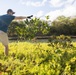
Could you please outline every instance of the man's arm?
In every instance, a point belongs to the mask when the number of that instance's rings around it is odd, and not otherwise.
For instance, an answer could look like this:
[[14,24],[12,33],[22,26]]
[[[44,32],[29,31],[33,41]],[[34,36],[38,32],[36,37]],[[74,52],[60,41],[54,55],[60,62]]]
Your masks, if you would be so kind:
[[15,17],[15,20],[20,20],[29,18],[29,20],[32,16],[33,18],[33,15],[29,16],[26,17],[22,16]]
[[19,20],[26,19],[28,17],[19,16],[17,17],[16,15],[15,20]]

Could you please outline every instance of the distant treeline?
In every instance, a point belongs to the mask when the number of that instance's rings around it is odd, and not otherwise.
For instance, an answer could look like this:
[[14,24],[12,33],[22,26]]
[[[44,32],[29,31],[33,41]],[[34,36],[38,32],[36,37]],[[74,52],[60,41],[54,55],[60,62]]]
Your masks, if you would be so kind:
[[50,26],[47,20],[49,20],[48,16],[46,21],[44,20],[40,20],[39,18],[35,18],[30,20],[20,21],[14,21],[10,24],[8,32],[8,35],[12,37],[18,37],[19,39],[23,38],[24,39],[28,38],[26,39],[30,38],[29,39],[36,37],[34,36],[38,36],[41,35],[39,36],[43,35],[41,36],[46,35],[50,36],[53,35],[63,35],[61,34],[68,35],[74,35],[75,37],[76,33],[76,18],[72,18],[63,16],[60,16],[52,22],[51,22]]

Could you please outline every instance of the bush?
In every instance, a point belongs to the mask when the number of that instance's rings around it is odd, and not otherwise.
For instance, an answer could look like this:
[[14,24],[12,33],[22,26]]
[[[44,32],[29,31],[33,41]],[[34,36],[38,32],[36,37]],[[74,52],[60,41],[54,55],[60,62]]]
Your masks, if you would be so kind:
[[[57,48],[56,46],[52,47],[54,46],[48,46],[48,43],[37,43],[21,42],[12,42],[14,43],[10,43],[9,46],[9,53],[8,57],[4,56],[3,53],[3,47],[0,43],[0,74],[3,75],[76,75],[76,47],[69,47],[61,48],[62,47]],[[76,42],[75,45],[76,46]]]
[[45,21],[43,21],[39,19],[35,18],[36,19],[31,19],[29,22],[29,20],[17,22],[16,21],[12,22],[10,26],[9,25],[8,35],[13,37],[16,36],[20,39],[31,39],[35,37],[35,36],[39,34],[40,35],[41,34],[42,35],[46,35],[49,31],[49,26],[47,22]]
[[51,36],[51,38],[49,40],[50,44],[49,45],[60,47],[64,47],[62,48],[68,47],[72,47],[73,45],[72,44],[71,37],[69,36],[61,35],[59,36]]

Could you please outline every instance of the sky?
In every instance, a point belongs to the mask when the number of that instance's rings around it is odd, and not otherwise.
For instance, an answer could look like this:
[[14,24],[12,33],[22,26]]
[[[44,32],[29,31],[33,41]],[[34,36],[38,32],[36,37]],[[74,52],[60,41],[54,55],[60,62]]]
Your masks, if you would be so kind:
[[6,14],[7,10],[10,9],[11,9],[16,12],[15,16],[23,16],[34,15],[34,17],[38,17],[39,18],[44,19],[46,18],[44,17],[49,15],[51,21],[52,21],[58,17],[59,16],[63,15],[67,17],[72,16],[76,16],[76,0],[0,0],[0,15]]

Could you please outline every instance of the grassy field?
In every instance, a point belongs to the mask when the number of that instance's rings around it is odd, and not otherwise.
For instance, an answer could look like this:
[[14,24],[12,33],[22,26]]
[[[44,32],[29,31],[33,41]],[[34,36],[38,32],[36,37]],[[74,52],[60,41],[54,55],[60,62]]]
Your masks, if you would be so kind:
[[69,47],[67,47],[61,48],[63,47],[50,46],[49,43],[38,43],[34,42],[36,43],[24,42],[13,42],[9,44],[9,53],[8,57],[4,56],[3,51],[4,48],[0,42],[0,75],[76,75],[76,44],[74,41],[73,46]]

